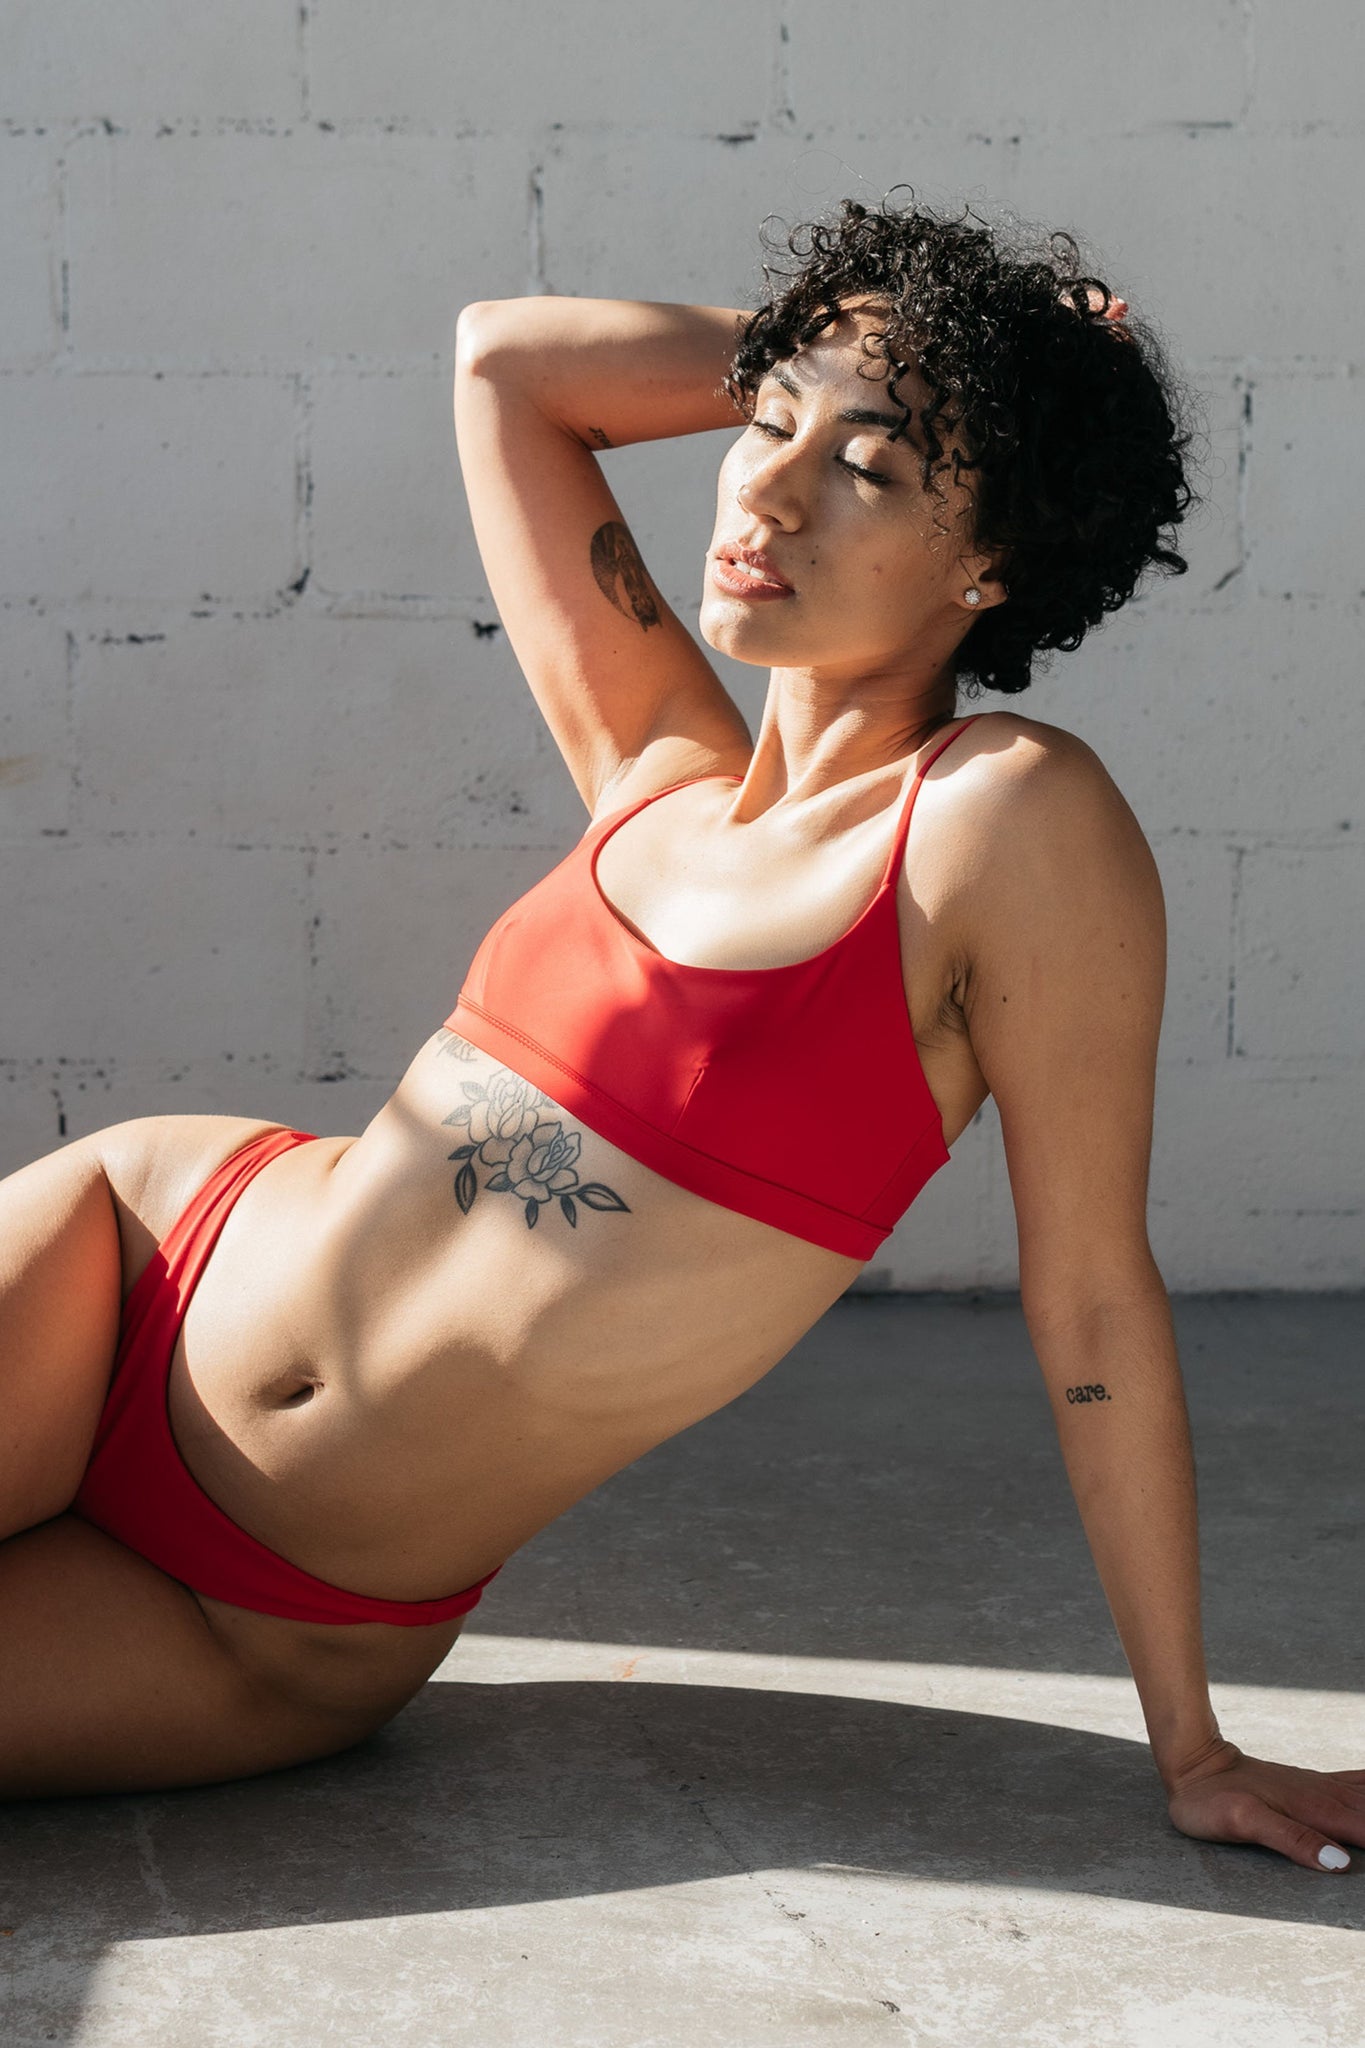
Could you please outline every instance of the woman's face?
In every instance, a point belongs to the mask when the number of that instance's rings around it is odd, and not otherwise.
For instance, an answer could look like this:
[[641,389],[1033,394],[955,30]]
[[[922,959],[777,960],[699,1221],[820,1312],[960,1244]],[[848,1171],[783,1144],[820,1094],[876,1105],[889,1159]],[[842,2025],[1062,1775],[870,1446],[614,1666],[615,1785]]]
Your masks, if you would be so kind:
[[[850,678],[894,671],[930,652],[945,660],[980,610],[1004,594],[971,542],[970,494],[947,470],[936,479],[945,496],[938,500],[922,481],[919,415],[930,394],[914,367],[898,381],[898,395],[912,410],[910,425],[896,442],[886,436],[904,415],[884,387],[890,372],[881,359],[860,354],[860,338],[880,326],[865,300],[849,300],[837,323],[763,376],[751,419],[719,468],[716,523],[707,559],[699,628],[707,644],[743,662],[812,669]],[[760,550],[794,593],[768,601],[726,591],[716,580],[716,562],[727,543]],[[982,604],[973,611],[962,602],[973,582],[982,589]],[[850,420],[849,411],[876,416]]]

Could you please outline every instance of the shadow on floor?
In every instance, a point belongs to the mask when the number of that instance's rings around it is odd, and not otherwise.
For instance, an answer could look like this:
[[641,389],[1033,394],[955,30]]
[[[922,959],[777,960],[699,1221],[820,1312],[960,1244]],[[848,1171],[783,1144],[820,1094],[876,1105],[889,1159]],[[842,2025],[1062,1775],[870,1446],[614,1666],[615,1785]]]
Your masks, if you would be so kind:
[[[869,1915],[976,1939],[993,1915],[1008,1920],[976,1991],[1009,2012],[1012,1951],[1065,1990],[1076,1940],[1115,1938],[1106,1902],[1179,1911],[1232,1985],[1241,1983],[1248,1921],[1259,1921],[1260,1966],[1306,1926],[1333,1935],[1365,1926],[1360,1873],[1321,1878],[1264,1849],[1195,1843],[1173,1829],[1146,1745],[1011,1717],[741,1686],[585,1682],[459,1683],[459,1649],[445,1673],[368,1743],[332,1760],[220,1788],[0,1806],[0,2005],[9,1982],[7,2042],[176,2043],[193,1995],[214,2013],[223,1990],[204,1970],[241,1970],[241,1945],[197,1952],[192,1938],[270,1929],[316,1930],[315,1964],[332,1982],[340,1942],[388,1981],[398,1929],[424,1915],[403,1980],[417,2027],[451,1966],[441,1946],[480,1909],[582,1902],[591,1943],[625,1897],[639,1895],[647,1930],[673,1922],[680,1887],[780,1871],[748,1894],[814,1942],[780,1967],[811,1996]],[[479,1619],[508,1636],[1066,1673],[1127,1674],[1068,1487],[1017,1300],[846,1299],[750,1394],[608,1483],[511,1561]],[[1322,1688],[1321,1725],[1330,1725],[1331,1693],[1365,1690],[1361,1628],[1362,1303],[1347,1299],[1216,1297],[1175,1303],[1198,1456],[1209,1665],[1215,1683]],[[90,2018],[84,1999],[108,1960],[159,1954],[166,2005],[148,2017],[140,1978],[124,2016]],[[737,1983],[770,1938],[758,1918],[730,1936]],[[1063,1916],[1051,1932],[1015,1927],[1021,1896]],[[825,1877],[845,1885],[842,1933],[814,1932],[832,1908]],[[498,1921],[480,1936],[501,1967],[508,1930]],[[267,2031],[283,1994],[261,1979]],[[922,1980],[927,1964],[912,1943],[903,1967]],[[595,2039],[591,2009],[571,2039]],[[541,2040],[534,2007],[523,2038]]]
[[764,1869],[825,1868],[881,1879],[1027,1887],[1343,1928],[1365,1928],[1365,1887],[1294,1871],[1268,1850],[1194,1843],[1171,1827],[1145,1746],[1018,1720],[808,1694],[669,1684],[430,1684],[384,1731],[341,1757],[227,1786],[150,1795],[46,1801],[5,1810],[6,1854],[28,1872],[16,1908],[24,1920],[52,1918],[101,1943],[262,1927],[440,1913],[670,1885]]

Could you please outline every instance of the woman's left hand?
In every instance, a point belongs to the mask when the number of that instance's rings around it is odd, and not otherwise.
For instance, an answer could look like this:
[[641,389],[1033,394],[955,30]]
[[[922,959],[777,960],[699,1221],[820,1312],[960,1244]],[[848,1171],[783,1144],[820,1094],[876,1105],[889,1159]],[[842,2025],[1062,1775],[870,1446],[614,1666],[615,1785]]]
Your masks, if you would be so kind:
[[1319,1855],[1324,1848],[1341,1853],[1353,1846],[1365,1848],[1365,1770],[1321,1772],[1252,1757],[1220,1737],[1216,1746],[1185,1767],[1167,1788],[1171,1822],[1182,1832],[1196,1839],[1261,1844],[1314,1871],[1347,1867],[1333,1856],[1324,1864]]

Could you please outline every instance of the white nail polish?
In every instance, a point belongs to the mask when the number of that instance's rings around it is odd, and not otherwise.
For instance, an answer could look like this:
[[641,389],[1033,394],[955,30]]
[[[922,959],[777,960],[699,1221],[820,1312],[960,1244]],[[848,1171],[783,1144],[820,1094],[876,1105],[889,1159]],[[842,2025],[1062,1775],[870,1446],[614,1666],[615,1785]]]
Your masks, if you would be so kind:
[[1318,1860],[1322,1866],[1332,1869],[1344,1869],[1349,1866],[1350,1860],[1349,1856],[1339,1848],[1331,1844],[1325,1846],[1319,1851]]

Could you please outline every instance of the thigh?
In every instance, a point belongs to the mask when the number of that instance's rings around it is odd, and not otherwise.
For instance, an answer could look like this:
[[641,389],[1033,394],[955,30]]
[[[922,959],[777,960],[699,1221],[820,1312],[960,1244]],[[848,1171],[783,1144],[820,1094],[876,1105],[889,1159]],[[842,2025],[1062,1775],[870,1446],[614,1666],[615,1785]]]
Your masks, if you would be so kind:
[[192,1593],[111,1538],[75,1517],[64,1515],[0,1542],[0,1798],[152,1789],[222,1781],[280,1768],[345,1749],[390,1717],[402,1701],[390,1701],[384,1711],[327,1711],[266,1686],[224,1648]]
[[5,1426],[0,1441],[0,1537],[52,1515],[69,1503],[80,1482],[105,1394],[117,1342],[122,1282],[120,1235],[97,1144],[90,1137],[67,1145],[0,1180],[0,1406]]
[[216,1116],[152,1116],[114,1125],[70,1143],[0,1179],[0,1460],[0,1538],[49,1518],[69,1506],[85,1469],[114,1360],[123,1298],[181,1209],[217,1165],[258,1131],[276,1127],[256,1119]]

